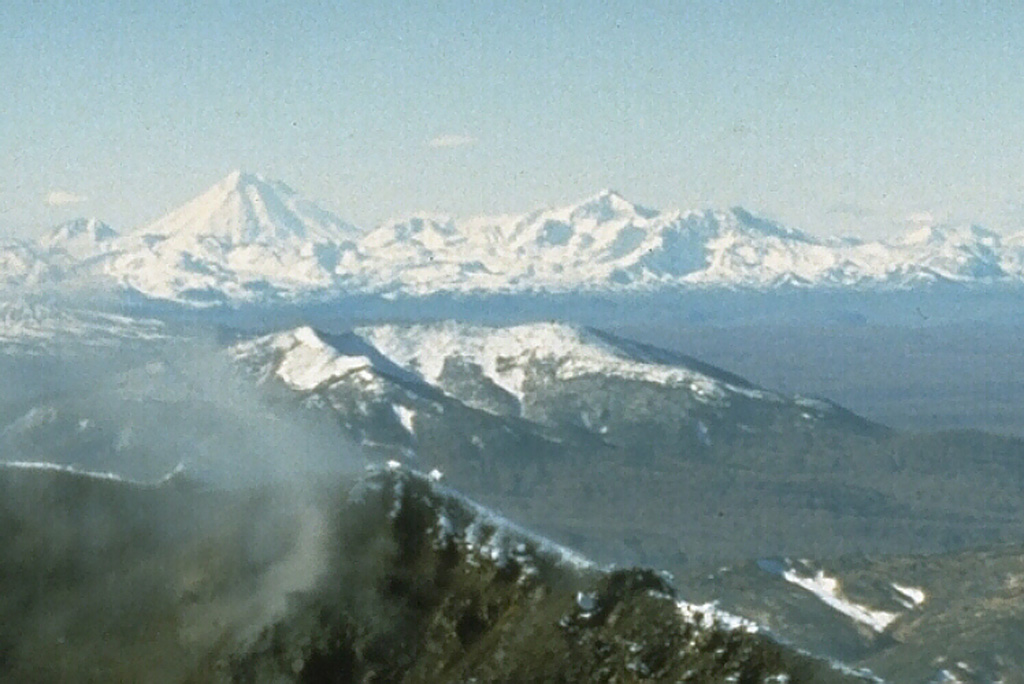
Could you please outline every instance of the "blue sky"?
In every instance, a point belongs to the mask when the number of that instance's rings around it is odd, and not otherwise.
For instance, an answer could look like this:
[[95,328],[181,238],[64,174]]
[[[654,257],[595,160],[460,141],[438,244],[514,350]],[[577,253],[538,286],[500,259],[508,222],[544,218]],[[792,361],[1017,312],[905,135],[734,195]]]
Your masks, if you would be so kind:
[[740,205],[816,234],[850,233],[883,237],[927,219],[979,222],[999,230],[1024,230],[1024,5],[1019,3],[771,2],[474,3],[200,2],[189,3],[37,2],[7,0],[0,12],[0,232],[23,235],[77,215],[95,215],[124,230],[156,218],[238,167],[277,178],[361,226],[418,210],[452,213],[512,212],[574,201],[611,186],[636,202],[664,209]]

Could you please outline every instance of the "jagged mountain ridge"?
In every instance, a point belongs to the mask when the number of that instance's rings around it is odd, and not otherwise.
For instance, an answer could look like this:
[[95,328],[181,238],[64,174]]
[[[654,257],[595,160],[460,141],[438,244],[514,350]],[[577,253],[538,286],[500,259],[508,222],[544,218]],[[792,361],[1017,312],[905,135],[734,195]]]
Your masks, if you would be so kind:
[[[349,349],[358,338],[359,351],[340,353],[323,334],[306,327],[238,343],[231,352],[279,395],[324,413],[375,454],[444,471],[458,486],[601,558],[629,558],[666,566],[782,550],[811,557],[854,552],[934,551],[973,539],[1004,540],[1020,529],[1020,516],[990,512],[993,502],[1015,497],[1021,442],[946,434],[932,440],[890,431],[823,400],[781,395],[671,353],[638,345],[586,328],[552,324],[494,327],[450,323],[358,327],[344,338]],[[935,474],[961,472],[969,460],[971,476],[963,482]],[[963,516],[961,505],[978,514]]]
[[419,296],[438,293],[647,292],[671,289],[738,287],[762,290],[783,287],[842,289],[908,288],[942,282],[984,285],[1024,283],[1024,234],[1005,237],[974,226],[931,226],[887,243],[840,239],[820,239],[738,209],[663,213],[636,205],[607,189],[577,204],[515,216],[479,217],[462,220],[433,215],[416,215],[362,231],[304,199],[287,186],[255,174],[233,172],[202,195],[151,224],[119,237],[109,230],[84,234],[81,228],[55,230],[38,244],[12,243],[0,251],[4,282],[27,285],[87,275],[150,298],[194,304],[263,302],[328,298],[363,293]]
[[[342,336],[326,335],[306,326],[242,342],[232,348],[232,354],[266,379],[272,376],[295,391],[309,392],[343,386],[359,395],[356,403],[366,412],[366,402],[388,396],[387,386],[401,385],[401,396],[414,396],[433,412],[440,396],[497,417],[528,421],[546,428],[582,431],[601,441],[630,441],[630,424],[647,419],[661,402],[673,404],[676,430],[688,435],[678,445],[705,446],[736,431],[752,433],[789,429],[799,431],[819,424],[856,431],[882,430],[826,401],[802,397],[787,397],[752,385],[742,378],[689,357],[618,338],[598,330],[557,323],[534,323],[503,327],[447,322],[442,323],[365,326]],[[644,392],[646,387],[671,399],[650,399],[641,409],[612,410],[617,392]],[[414,403],[392,397],[395,422],[413,435]],[[380,411],[387,415],[386,401],[381,401]]]
[[220,490],[182,473],[151,486],[53,469],[0,467],[4,594],[0,604],[0,678],[11,681],[322,682],[375,681],[406,682],[520,681],[619,682],[687,677],[703,681],[852,682],[871,679],[789,649],[710,607],[679,602],[662,576],[646,570],[605,571],[415,473],[392,469],[322,480],[297,502],[298,489],[287,482],[270,482],[251,490]]

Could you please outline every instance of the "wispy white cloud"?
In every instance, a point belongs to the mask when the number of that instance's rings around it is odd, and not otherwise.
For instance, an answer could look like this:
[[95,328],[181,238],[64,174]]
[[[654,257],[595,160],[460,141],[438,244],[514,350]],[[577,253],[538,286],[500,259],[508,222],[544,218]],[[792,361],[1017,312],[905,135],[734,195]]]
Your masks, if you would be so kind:
[[473,136],[462,134],[446,134],[435,137],[427,143],[429,147],[437,149],[440,148],[447,148],[474,145],[478,140]]
[[46,204],[50,206],[61,206],[71,204],[86,202],[89,198],[83,195],[63,190],[56,189],[50,191],[46,197]]

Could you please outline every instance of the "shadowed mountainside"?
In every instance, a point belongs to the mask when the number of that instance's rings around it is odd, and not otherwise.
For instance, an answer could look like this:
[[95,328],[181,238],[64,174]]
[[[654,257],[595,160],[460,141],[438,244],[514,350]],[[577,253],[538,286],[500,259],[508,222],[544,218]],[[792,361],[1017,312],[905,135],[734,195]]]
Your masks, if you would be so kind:
[[0,473],[0,533],[5,552],[0,558],[0,679],[6,681],[295,682],[629,681],[846,682],[857,678],[775,644],[766,637],[717,620],[715,611],[678,603],[660,575],[641,570],[603,571],[414,474],[380,470],[358,480],[323,483],[312,491],[293,484],[230,492],[208,490],[180,475],[158,485],[143,485],[53,470],[5,468]]

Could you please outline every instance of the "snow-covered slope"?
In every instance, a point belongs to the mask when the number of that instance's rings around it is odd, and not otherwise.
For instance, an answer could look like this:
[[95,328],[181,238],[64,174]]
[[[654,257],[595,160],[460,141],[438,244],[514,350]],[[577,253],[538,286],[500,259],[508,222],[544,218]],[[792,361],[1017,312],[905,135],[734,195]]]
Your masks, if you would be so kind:
[[449,321],[434,324],[386,325],[358,328],[354,332],[384,356],[469,407],[503,416],[522,418],[560,432],[582,430],[610,443],[629,444],[653,453],[668,449],[698,452],[749,434],[798,434],[810,431],[837,429],[845,433],[873,433],[880,428],[828,402],[804,397],[790,397],[755,386],[739,377],[688,356],[626,340],[596,329],[554,323],[533,323],[510,326],[480,326]]
[[344,349],[342,345],[332,345],[308,325],[242,342],[232,348],[231,353],[236,359],[259,371],[262,380],[275,376],[292,389],[302,391],[312,390],[347,377],[359,375],[367,382],[372,382],[375,364],[367,355]]
[[361,425],[378,412],[387,423],[404,426],[401,441],[415,432],[416,415],[437,417],[446,410],[442,404],[513,421],[526,420],[539,431],[553,430],[558,435],[588,433],[604,441],[637,445],[653,439],[662,448],[706,450],[714,441],[734,439],[736,435],[781,430],[799,432],[820,427],[856,431],[873,429],[868,423],[825,401],[776,394],[693,358],[612,336],[599,330],[554,323],[536,323],[497,327],[448,322],[432,324],[380,325],[359,328],[345,335],[325,335],[305,326],[238,343],[230,350],[233,356],[264,379],[274,378],[299,394],[317,393],[352,425]]
[[463,375],[453,381],[452,365],[467,365],[480,371],[476,379],[525,403],[541,383],[596,377],[641,382],[684,390],[710,403],[724,402],[732,395],[774,402],[784,401],[781,396],[755,387],[740,378],[682,356],[616,338],[603,332],[559,323],[535,323],[504,327],[473,325],[450,321],[436,324],[368,326],[343,336],[325,335],[305,326],[238,343],[230,350],[233,356],[258,371],[262,378],[275,376],[292,389],[305,391],[326,385],[355,373],[383,374],[407,382],[418,382],[438,388],[456,398],[473,404],[472,392]]
[[8,284],[33,284],[63,277],[72,288],[75,276],[91,278],[153,298],[192,304],[294,301],[365,293],[420,296],[439,293],[640,292],[702,288],[909,288],[942,281],[984,285],[1024,283],[1024,236],[1004,237],[975,226],[931,226],[889,242],[866,242],[850,239],[820,239],[754,215],[743,209],[660,212],[633,204],[615,191],[605,190],[576,204],[531,212],[520,216],[482,216],[463,220],[434,215],[418,215],[386,222],[365,233],[299,196],[290,187],[254,174],[234,172],[197,198],[144,228],[122,236],[100,222],[82,219],[60,226],[34,245],[19,242],[0,246],[0,279]]
[[445,323],[416,325],[388,325],[360,328],[355,331],[397,364],[416,371],[427,381],[455,391],[446,386],[445,369],[447,364],[458,361],[479,367],[484,378],[521,401],[525,400],[532,386],[542,380],[538,366],[543,365],[553,380],[567,380],[592,375],[686,388],[701,397],[720,398],[731,392],[766,397],[770,394],[753,388],[738,378],[731,382],[713,377],[685,365],[682,359],[665,352],[660,356],[599,332],[560,323],[535,323],[504,327],[470,325],[450,321]]
[[383,225],[367,234],[359,246],[369,268],[363,280],[380,290],[422,294],[438,291],[646,291],[667,288],[732,287],[768,288],[788,286],[840,288],[857,287],[909,287],[938,280],[971,283],[1019,282],[1024,275],[1018,252],[996,234],[977,227],[932,227],[890,243],[847,240],[823,240],[755,216],[739,207],[724,211],[661,213],[632,204],[616,192],[608,189],[576,205],[536,212],[520,217],[482,217],[460,222],[449,218],[417,217]]

